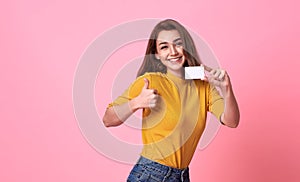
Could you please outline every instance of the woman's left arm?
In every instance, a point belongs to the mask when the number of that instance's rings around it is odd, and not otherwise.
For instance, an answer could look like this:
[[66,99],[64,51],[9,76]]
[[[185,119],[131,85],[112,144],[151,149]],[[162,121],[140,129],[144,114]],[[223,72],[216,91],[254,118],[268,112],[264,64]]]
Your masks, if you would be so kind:
[[225,103],[224,112],[221,117],[221,122],[225,125],[229,127],[235,128],[237,127],[239,123],[240,115],[239,108],[235,97],[234,94],[231,82],[229,76],[225,70],[219,69],[212,69],[206,66],[204,66],[205,70],[208,71],[207,78],[208,81],[213,85],[219,88],[220,88]]

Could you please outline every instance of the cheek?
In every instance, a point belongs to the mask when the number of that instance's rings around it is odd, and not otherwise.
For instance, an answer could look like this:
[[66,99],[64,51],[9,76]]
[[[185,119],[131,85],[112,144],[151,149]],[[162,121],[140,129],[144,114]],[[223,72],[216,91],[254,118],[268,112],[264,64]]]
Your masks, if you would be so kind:
[[166,60],[168,54],[163,51],[158,52],[157,54],[161,61],[162,60]]
[[183,47],[178,47],[177,49],[177,53],[178,52],[181,54],[183,54]]

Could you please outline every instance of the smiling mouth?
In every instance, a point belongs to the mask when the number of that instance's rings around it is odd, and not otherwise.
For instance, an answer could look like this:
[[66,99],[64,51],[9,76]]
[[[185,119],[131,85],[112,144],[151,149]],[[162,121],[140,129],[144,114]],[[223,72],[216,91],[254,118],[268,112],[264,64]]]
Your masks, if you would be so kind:
[[167,60],[173,63],[181,63],[182,59],[182,56],[179,57],[170,59]]

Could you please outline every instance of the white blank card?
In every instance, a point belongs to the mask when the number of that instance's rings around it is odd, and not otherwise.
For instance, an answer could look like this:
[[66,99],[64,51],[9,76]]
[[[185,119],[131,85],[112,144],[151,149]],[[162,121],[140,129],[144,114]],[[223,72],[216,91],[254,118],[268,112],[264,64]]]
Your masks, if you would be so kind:
[[190,67],[187,67],[183,68],[185,69],[185,79],[199,79],[204,80],[205,77],[204,68],[203,66],[194,66]]

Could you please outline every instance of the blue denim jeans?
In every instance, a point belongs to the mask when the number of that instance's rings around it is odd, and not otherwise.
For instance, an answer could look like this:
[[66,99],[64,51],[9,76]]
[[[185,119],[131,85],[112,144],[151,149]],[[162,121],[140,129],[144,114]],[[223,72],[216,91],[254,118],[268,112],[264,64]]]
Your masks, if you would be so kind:
[[153,161],[141,156],[137,163],[133,168],[128,177],[127,182],[190,182],[189,175],[189,168],[181,169],[174,168],[160,164],[154,161]]

